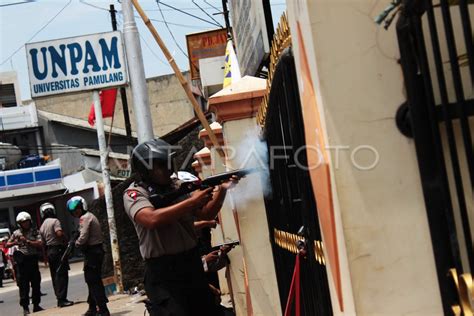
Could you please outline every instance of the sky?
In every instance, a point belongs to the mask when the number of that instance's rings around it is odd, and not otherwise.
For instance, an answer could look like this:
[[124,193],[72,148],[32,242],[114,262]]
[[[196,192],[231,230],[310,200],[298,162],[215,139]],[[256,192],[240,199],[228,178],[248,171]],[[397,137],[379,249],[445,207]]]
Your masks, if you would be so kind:
[[[110,4],[114,4],[117,14],[118,29],[122,31],[123,21],[120,1],[115,0],[0,0],[0,72],[17,71],[22,100],[30,99],[30,92],[25,48],[24,43],[36,42],[95,33],[112,31],[110,14],[108,10]],[[222,0],[160,0],[161,13],[156,0],[140,0],[139,2],[152,22],[172,54],[181,70],[189,70],[189,62],[181,50],[187,53],[185,34],[220,28],[216,24],[225,25],[222,14],[212,15],[222,9]],[[136,12],[136,23],[140,34],[145,70],[146,78],[172,73],[173,72],[148,29]],[[285,0],[271,0],[272,15],[275,26],[286,7]],[[192,17],[167,6],[167,4],[200,18]],[[163,21],[168,23],[169,31]],[[170,30],[176,41],[170,34]]]

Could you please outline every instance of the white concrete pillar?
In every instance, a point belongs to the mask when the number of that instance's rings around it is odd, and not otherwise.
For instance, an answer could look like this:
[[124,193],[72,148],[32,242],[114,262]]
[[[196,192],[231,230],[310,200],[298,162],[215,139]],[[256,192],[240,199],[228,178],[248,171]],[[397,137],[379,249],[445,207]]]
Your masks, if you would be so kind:
[[[230,268],[237,315],[281,315],[281,310],[276,277],[264,202],[262,194],[253,194],[257,197],[247,201],[242,193],[245,186],[252,186],[256,192],[262,192],[257,175],[250,175],[241,180],[232,193],[234,202],[231,206],[238,236],[241,242],[241,246],[231,252],[231,264]],[[266,81],[263,79],[246,76],[237,82],[227,87],[209,98],[210,110],[216,113],[217,121],[222,124],[224,142],[227,149],[226,169],[231,170],[242,167],[233,152],[242,143],[247,131],[256,129],[255,115],[266,88]],[[224,233],[228,236],[227,227],[224,227]]]

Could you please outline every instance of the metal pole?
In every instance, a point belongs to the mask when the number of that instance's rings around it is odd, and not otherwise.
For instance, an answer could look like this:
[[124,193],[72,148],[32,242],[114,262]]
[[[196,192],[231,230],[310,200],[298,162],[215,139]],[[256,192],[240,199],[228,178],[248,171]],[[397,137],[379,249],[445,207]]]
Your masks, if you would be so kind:
[[[128,103],[126,95],[126,90],[124,87],[120,87],[120,92],[123,110],[125,127],[128,140],[130,144],[129,145],[133,144],[131,129],[130,119],[128,107]],[[109,11],[111,16],[112,27],[113,31],[116,31],[117,29],[116,11],[113,4],[112,4]]]
[[111,188],[109,170],[107,162],[108,158],[102,113],[99,93],[96,89],[93,93],[93,101],[95,110],[97,134],[100,153],[100,160],[101,164],[106,206],[110,237],[111,245],[112,257],[115,279],[117,283],[117,292],[123,292],[122,273],[120,259],[120,255],[115,220],[114,215],[113,200]]
[[223,11],[225,23],[226,26],[228,39],[233,39],[233,37],[230,31],[230,27],[229,12],[227,6],[227,0],[222,0]]
[[149,101],[144,69],[142,53],[138,31],[134,18],[133,6],[130,0],[122,0],[122,7],[124,20],[123,31],[130,78],[130,82],[133,100],[133,105],[135,112],[135,116],[138,138],[138,142],[141,143],[154,138]]

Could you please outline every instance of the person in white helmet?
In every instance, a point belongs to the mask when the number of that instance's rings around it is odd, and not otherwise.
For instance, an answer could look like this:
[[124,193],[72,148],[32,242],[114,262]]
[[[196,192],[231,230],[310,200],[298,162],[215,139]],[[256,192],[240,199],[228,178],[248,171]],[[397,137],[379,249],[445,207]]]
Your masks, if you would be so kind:
[[69,266],[66,261],[66,264],[61,265],[61,259],[66,249],[66,237],[63,232],[60,221],[56,217],[56,211],[54,205],[50,203],[43,203],[40,207],[40,214],[43,221],[40,230],[41,237],[46,247],[48,261],[54,290],[57,300],[57,307],[66,307],[75,304],[67,299],[68,283],[68,274]]
[[88,211],[87,204],[84,198],[76,196],[68,200],[67,204],[67,208],[69,212],[73,217],[80,218],[79,223],[79,235],[74,245],[80,249],[84,255],[84,276],[89,292],[87,300],[89,307],[84,316],[111,316],[107,306],[108,300],[105,293],[105,289],[102,281],[101,274],[102,265],[104,256],[102,231],[100,224],[96,216]]
[[33,312],[44,310],[40,305],[41,298],[40,285],[41,281],[38,263],[39,252],[43,244],[39,232],[32,226],[31,217],[29,213],[23,211],[17,215],[16,220],[19,229],[15,230],[6,245],[7,248],[18,246],[18,250],[14,254],[14,259],[17,265],[17,276],[20,295],[20,304],[23,308],[24,315],[29,314],[29,289],[31,283],[32,292]]

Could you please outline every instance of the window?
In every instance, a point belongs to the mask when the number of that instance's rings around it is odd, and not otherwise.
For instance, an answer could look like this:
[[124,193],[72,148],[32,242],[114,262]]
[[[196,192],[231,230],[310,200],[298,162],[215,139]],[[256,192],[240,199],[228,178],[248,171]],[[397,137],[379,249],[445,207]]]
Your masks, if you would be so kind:
[[4,84],[0,85],[0,107],[13,107],[17,106],[17,100],[16,100],[14,84]]

